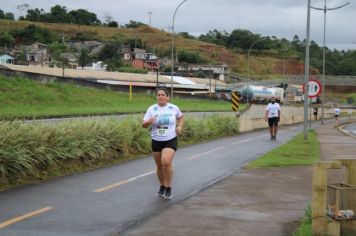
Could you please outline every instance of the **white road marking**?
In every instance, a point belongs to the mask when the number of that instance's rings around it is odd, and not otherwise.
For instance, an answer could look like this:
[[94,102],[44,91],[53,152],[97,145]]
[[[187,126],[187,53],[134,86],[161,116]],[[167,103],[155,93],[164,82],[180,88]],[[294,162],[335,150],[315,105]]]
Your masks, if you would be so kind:
[[190,160],[192,160],[203,156],[209,154],[213,152],[215,152],[219,150],[224,148],[224,146],[222,146],[217,148],[216,148],[212,150],[202,153],[198,154],[188,158]]
[[254,139],[250,138],[248,139],[247,139],[239,141],[232,143],[232,145],[235,145],[245,143],[253,140]]
[[156,170],[152,170],[152,171],[147,172],[143,174],[130,178],[116,183],[109,185],[105,187],[94,190],[94,192],[98,193],[113,189],[114,188],[116,188],[128,183],[129,183],[143,177],[156,173]]

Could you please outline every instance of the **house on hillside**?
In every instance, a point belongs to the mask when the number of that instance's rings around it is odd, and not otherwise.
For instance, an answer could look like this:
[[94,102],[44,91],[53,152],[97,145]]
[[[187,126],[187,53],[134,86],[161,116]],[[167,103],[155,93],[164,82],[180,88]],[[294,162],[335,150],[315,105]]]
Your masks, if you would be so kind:
[[36,65],[37,64],[42,64],[48,59],[47,50],[47,46],[46,44],[38,43],[38,42],[30,45],[24,46],[24,50],[26,55],[26,61],[30,64]]
[[0,55],[0,64],[14,64],[14,57],[11,56],[6,54],[2,54],[4,55]]
[[130,46],[122,46],[120,49],[120,53],[122,58],[124,62],[130,62],[131,60],[131,54],[132,52]]
[[68,68],[73,69],[77,69],[78,65],[78,61],[79,55],[78,53],[61,53],[60,56],[60,58],[64,58],[67,59],[68,63]]
[[208,78],[212,77],[222,81],[227,81],[228,77],[228,67],[226,64],[216,65],[198,65],[189,64],[185,65],[176,65],[178,74],[180,74],[188,77],[191,76],[196,77],[200,75],[204,75],[204,77]]
[[158,58],[155,54],[151,53],[147,53],[146,50],[137,48],[134,48],[133,51],[130,56],[131,58],[131,65],[135,68],[142,69],[146,69],[150,71],[157,71],[159,68],[160,63]]
[[65,42],[65,45],[70,48],[77,50],[75,51],[80,51],[81,49],[85,49],[89,51],[90,52],[94,50],[100,46],[104,44],[104,43],[97,41],[69,41]]
[[104,43],[97,41],[68,41],[64,43],[66,46],[79,52],[83,49],[85,49],[89,52],[89,56],[94,56],[98,54],[103,48],[105,45]]

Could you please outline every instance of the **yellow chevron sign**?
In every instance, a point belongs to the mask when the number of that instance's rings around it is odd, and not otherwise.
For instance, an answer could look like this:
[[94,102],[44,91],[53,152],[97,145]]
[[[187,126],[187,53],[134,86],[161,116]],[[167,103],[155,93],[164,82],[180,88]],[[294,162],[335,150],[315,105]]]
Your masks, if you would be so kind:
[[232,93],[232,109],[233,111],[237,111],[239,108],[239,103],[241,95],[239,92],[235,91],[233,92]]

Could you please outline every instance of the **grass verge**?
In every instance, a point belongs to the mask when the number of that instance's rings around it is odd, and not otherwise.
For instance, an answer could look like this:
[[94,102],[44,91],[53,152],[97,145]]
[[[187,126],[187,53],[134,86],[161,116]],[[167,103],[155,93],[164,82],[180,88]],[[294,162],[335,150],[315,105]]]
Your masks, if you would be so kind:
[[300,225],[296,231],[296,232],[293,233],[293,236],[311,236],[312,234],[312,211],[310,206],[305,209],[305,214],[302,220]]
[[298,135],[294,138],[285,144],[280,146],[272,151],[267,153],[260,158],[253,161],[247,165],[247,168],[273,167],[292,166],[304,166],[311,165],[314,161],[319,160],[320,147],[314,130],[310,130],[308,134],[308,140],[304,140],[303,134]]
[[[84,115],[116,114],[121,113],[138,113],[145,112],[150,105],[156,102],[155,95],[141,94],[133,94],[132,100],[129,100],[129,93],[117,92],[106,90],[100,90],[92,88],[80,87],[74,85],[61,83],[53,83],[43,84],[21,78],[6,78],[0,76],[0,98],[1,102],[0,111],[0,119],[13,119],[51,117],[75,116]],[[217,101],[197,99],[183,99],[174,97],[174,103],[180,107],[184,111],[231,111],[231,103],[224,101]]]

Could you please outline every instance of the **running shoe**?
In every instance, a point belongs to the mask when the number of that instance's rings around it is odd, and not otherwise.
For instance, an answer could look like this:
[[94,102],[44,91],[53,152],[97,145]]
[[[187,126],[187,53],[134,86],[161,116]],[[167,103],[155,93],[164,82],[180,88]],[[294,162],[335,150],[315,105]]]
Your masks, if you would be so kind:
[[164,186],[160,186],[160,188],[157,194],[159,196],[164,197],[165,196],[166,188]]
[[165,190],[164,198],[167,199],[172,199],[172,192],[171,187],[167,187]]

